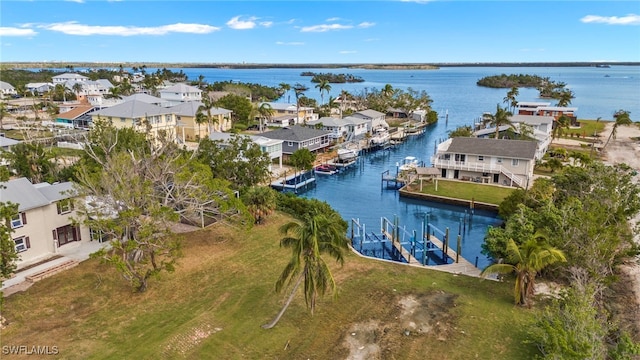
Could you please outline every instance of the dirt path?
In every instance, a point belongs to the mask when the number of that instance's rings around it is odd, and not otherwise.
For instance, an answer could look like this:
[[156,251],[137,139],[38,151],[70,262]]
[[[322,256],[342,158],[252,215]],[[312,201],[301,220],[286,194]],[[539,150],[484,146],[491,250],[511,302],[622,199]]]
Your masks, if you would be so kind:
[[[640,138],[640,127],[633,125],[631,126],[620,127],[617,131],[616,139],[612,138],[606,148],[604,149],[603,158],[604,163],[611,165],[618,163],[625,163],[635,169],[640,170],[640,141],[634,139]],[[640,312],[640,257],[637,257],[635,260],[621,267],[628,277],[636,298],[636,313]],[[613,127],[613,123],[608,123],[602,135],[602,139],[605,143],[611,132]],[[631,220],[631,226],[635,227],[635,225],[640,223],[640,214]],[[640,244],[640,234],[636,234],[634,241]],[[640,175],[633,178],[636,183],[640,182]],[[637,328],[640,329],[640,318],[636,319]]]

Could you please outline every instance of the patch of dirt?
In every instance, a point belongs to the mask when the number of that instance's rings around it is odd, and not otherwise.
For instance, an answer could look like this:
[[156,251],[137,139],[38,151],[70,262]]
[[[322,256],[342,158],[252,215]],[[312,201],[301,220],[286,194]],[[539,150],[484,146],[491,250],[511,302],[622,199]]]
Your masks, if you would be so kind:
[[354,324],[349,328],[344,336],[343,346],[347,348],[348,352],[346,359],[353,360],[385,359],[403,348],[412,338],[417,336],[437,341],[445,341],[455,327],[456,317],[450,310],[456,306],[455,301],[457,295],[449,294],[441,291],[424,294],[411,294],[397,297],[394,310],[384,319],[372,319],[368,321]]

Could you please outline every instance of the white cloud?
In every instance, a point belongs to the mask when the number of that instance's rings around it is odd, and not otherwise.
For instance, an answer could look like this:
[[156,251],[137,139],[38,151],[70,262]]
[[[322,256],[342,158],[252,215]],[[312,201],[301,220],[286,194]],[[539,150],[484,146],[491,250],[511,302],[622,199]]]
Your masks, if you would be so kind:
[[80,24],[74,21],[69,22],[55,23],[38,26],[47,30],[60,32],[69,35],[87,36],[92,35],[132,36],[141,35],[165,35],[171,33],[205,34],[220,30],[220,28],[203,24],[191,24],[179,23],[153,27],[119,26],[99,26]]
[[586,23],[602,23],[610,25],[640,25],[640,15],[633,14],[629,14],[621,17],[613,16],[606,16],[592,15],[588,15],[580,19],[581,22]]
[[325,20],[328,22],[333,22],[341,20],[341,18],[337,17],[332,17]]
[[370,22],[363,22],[357,25],[359,26],[357,27],[362,28],[368,28],[376,25],[374,24],[376,23]]
[[320,25],[316,25],[312,26],[304,27],[301,28],[301,32],[324,32],[337,30],[341,30],[350,29],[354,27],[350,25],[332,24],[322,24]]
[[378,41],[381,39],[377,38],[368,38],[363,41],[367,42],[371,42]]
[[353,54],[357,53],[357,51],[351,50],[342,50],[344,51],[339,51],[340,54]]
[[277,41],[276,44],[279,45],[297,46],[300,46],[306,44],[303,42],[287,42]]
[[252,29],[256,27],[256,22],[254,21],[258,19],[255,17],[250,17],[246,20],[240,20],[240,16],[236,16],[229,20],[226,24],[229,27],[233,29],[240,30]]
[[86,1],[82,0],[66,0],[64,1],[68,2],[83,3]]
[[33,29],[26,28],[6,27],[0,27],[0,36],[33,36],[37,34]]
[[262,26],[267,28],[272,26],[274,23],[271,21],[266,21],[258,23]]

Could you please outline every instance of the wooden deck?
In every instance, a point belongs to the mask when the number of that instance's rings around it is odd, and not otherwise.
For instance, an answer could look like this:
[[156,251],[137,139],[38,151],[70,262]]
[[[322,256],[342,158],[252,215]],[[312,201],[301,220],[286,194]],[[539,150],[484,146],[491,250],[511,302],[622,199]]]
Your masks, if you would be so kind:
[[59,272],[74,267],[78,265],[78,261],[73,260],[69,260],[50,268],[46,269],[25,277],[25,281],[32,283],[54,275]]

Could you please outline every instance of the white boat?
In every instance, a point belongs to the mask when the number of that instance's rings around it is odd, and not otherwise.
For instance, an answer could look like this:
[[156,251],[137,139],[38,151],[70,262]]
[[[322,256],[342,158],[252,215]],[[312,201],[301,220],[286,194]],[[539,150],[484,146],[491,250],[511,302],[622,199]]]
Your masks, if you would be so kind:
[[406,156],[402,161],[398,168],[400,172],[409,171],[415,169],[419,166],[419,162],[417,158],[413,156]]
[[371,146],[380,146],[386,144],[390,141],[391,137],[387,129],[382,127],[375,129],[373,134],[369,141]]
[[357,158],[358,154],[355,150],[349,149],[339,149],[337,150],[338,158],[339,160],[344,162],[353,160]]

